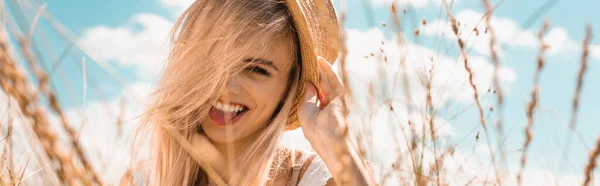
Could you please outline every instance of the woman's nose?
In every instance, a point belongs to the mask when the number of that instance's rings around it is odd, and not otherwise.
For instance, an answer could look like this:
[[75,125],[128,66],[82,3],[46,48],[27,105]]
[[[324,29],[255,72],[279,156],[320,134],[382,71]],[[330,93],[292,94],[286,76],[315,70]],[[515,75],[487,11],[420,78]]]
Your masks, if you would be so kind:
[[228,94],[240,94],[242,89],[241,84],[240,86],[239,80],[235,77],[233,77],[227,81],[227,90],[226,90]]

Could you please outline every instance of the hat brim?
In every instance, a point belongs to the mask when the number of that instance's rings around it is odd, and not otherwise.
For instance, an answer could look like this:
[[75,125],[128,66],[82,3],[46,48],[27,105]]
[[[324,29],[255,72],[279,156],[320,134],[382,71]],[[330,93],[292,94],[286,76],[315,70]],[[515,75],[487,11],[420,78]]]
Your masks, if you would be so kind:
[[333,3],[329,0],[285,0],[289,12],[292,17],[294,26],[298,37],[301,60],[301,81],[298,87],[298,91],[294,101],[288,121],[285,127],[286,130],[293,130],[300,127],[297,114],[305,89],[303,81],[307,81],[319,88],[319,74],[317,57],[321,56],[331,63],[335,62],[339,52],[340,38],[339,25],[336,11]]

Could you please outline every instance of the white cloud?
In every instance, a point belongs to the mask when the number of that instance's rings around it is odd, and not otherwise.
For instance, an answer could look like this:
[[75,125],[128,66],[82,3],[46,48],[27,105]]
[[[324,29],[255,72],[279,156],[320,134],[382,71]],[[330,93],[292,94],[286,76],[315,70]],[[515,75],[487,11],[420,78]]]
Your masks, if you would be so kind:
[[411,5],[417,7],[424,7],[429,4],[429,0],[372,0],[372,4],[373,3],[376,5],[388,5],[394,2],[398,3],[396,4],[399,5]]
[[489,158],[490,153],[498,152],[496,146],[494,146],[492,145],[491,147],[488,145],[484,143],[481,143],[476,145],[476,149],[475,149],[477,153],[482,156],[488,156]]
[[[489,34],[486,34],[486,22],[482,18],[484,14],[467,9],[455,14],[455,18],[460,25],[459,30],[460,37],[465,41],[466,47],[474,50],[478,53],[484,55],[490,55],[489,45],[490,39]],[[506,43],[515,46],[521,46],[532,47],[536,45],[536,40],[534,35],[521,29],[516,22],[508,18],[492,17],[491,21],[492,27],[496,34],[496,38],[499,43]],[[446,38],[452,41],[455,41],[455,36],[452,30],[450,22],[445,20],[435,20],[421,28],[423,33],[431,35],[439,35],[443,34]],[[503,53],[503,51],[496,48],[499,53]],[[477,32],[473,31],[477,28]]]
[[[125,103],[123,108],[118,100],[107,102],[92,101],[84,108],[75,108],[67,111],[66,114],[74,128],[79,131],[80,137],[80,142],[85,148],[86,153],[93,166],[106,183],[116,183],[125,172],[130,164],[131,153],[131,143],[135,126],[138,124],[135,118],[140,112],[137,104],[129,103]],[[122,114],[123,125],[119,126],[117,121]]]
[[[479,54],[487,56],[490,55],[489,45],[490,41],[490,34],[486,32],[487,23],[483,16],[485,14],[468,9],[455,14],[455,16],[459,24],[459,34],[466,44],[466,48],[471,49]],[[500,47],[501,43],[509,46],[538,49],[539,47],[537,36],[538,29],[530,30],[525,30],[520,27],[518,23],[511,19],[506,17],[502,17],[492,16],[491,21],[491,25],[494,30],[498,44],[495,49],[501,56],[504,52]],[[570,52],[577,48],[565,29],[560,27],[549,29],[544,37],[544,41],[551,47],[546,53],[555,54],[562,52]],[[421,27],[422,32],[428,35],[442,35],[454,43],[455,38],[450,22],[445,20],[435,20]]]
[[179,17],[190,5],[192,5],[195,0],[160,0],[160,2],[168,8],[172,13],[175,17]]
[[[79,133],[79,141],[96,172],[106,184],[116,184],[128,168],[131,156],[130,151],[135,127],[138,122],[137,117],[142,110],[140,102],[128,102],[121,104],[119,99],[105,102],[91,101],[84,107],[74,108],[63,110],[71,127]],[[9,107],[9,99],[4,93],[0,91],[0,109],[2,114],[10,108],[9,115],[2,115],[0,122],[4,136],[10,116],[13,123],[13,133],[11,137],[14,145],[15,165],[21,168],[29,160],[25,175],[33,175],[24,181],[28,184],[37,185],[49,184],[53,179],[40,179],[43,174],[56,175],[52,167],[38,161],[34,153],[44,153],[33,139],[34,135],[31,121],[25,119],[19,111],[17,101],[12,99]],[[49,108],[45,107],[45,113],[50,125],[50,132],[54,133],[59,140],[63,150],[70,149],[66,134],[57,115],[49,112]],[[149,87],[148,83],[141,82],[131,85],[131,89],[143,89],[141,87]],[[141,93],[131,93],[135,97],[145,97],[146,93],[137,91]],[[124,122],[120,127],[117,123],[119,118]],[[4,144],[0,145],[0,149],[5,148]],[[39,168],[42,172],[36,172]]]
[[[355,98],[355,105],[348,123],[352,125],[354,132],[361,136],[363,145],[368,153],[367,157],[379,168],[391,169],[390,166],[396,162],[398,157],[402,158],[399,170],[406,170],[402,175],[401,183],[396,181],[399,175],[394,175],[388,180],[387,185],[401,185],[414,183],[414,176],[410,172],[413,168],[409,145],[416,139],[418,145],[416,151],[424,154],[424,168],[428,175],[428,170],[434,159],[430,133],[429,120],[433,118],[433,125],[436,137],[438,156],[448,152],[449,139],[456,133],[451,122],[439,116],[432,116],[425,111],[425,102],[426,90],[421,83],[425,77],[433,75],[431,89],[435,110],[440,109],[442,105],[451,100],[467,104],[473,101],[473,91],[467,80],[467,74],[460,59],[444,55],[421,45],[410,43],[404,45],[396,43],[396,38],[386,39],[382,31],[376,28],[363,31],[351,29],[346,31],[348,55],[346,59],[352,93]],[[492,64],[482,57],[473,55],[470,60],[470,66],[473,70],[476,83],[479,87],[478,91],[484,93],[490,87],[494,68]],[[448,175],[444,183],[467,183],[469,178],[476,174],[465,174],[464,178],[457,181],[462,174],[468,170],[457,173],[457,169],[462,166],[465,158],[454,160],[460,157],[460,152],[445,156],[444,166]],[[499,76],[501,83],[510,84],[516,80],[516,73],[510,67],[501,67]],[[402,83],[404,77],[403,70],[398,66],[403,57],[405,57],[406,79],[410,84],[411,101],[405,100]],[[421,148],[421,139],[425,139],[426,145]],[[370,83],[373,87],[373,92],[369,93]],[[406,105],[414,105],[411,111]],[[378,170],[380,176],[386,172]],[[370,105],[369,97],[374,97]],[[390,108],[390,102],[393,107],[393,112]],[[453,166],[453,162],[461,162]]]
[[142,103],[146,101],[149,95],[153,89],[153,84],[152,84],[148,82],[138,82],[124,88],[122,95],[139,103]]
[[179,11],[187,8],[195,1],[193,0],[160,0],[161,3],[171,8],[174,8]]
[[[173,23],[162,17],[154,14],[138,14],[133,17],[131,22],[123,26],[115,28],[100,26],[89,29],[83,33],[82,37],[79,42],[83,48],[94,60],[101,61],[114,61],[124,66],[135,67],[139,76],[143,78],[152,78],[159,74],[162,66],[162,62],[167,59],[168,51],[168,35]],[[135,26],[141,26],[141,32],[134,29]]]
[[[383,100],[392,100],[401,103],[406,103],[410,102],[404,99],[402,79],[405,76],[399,66],[401,59],[405,57],[406,76],[410,85],[410,89],[412,100],[416,106],[424,106],[426,91],[422,81],[428,76],[433,76],[431,88],[433,102],[437,108],[449,100],[454,100],[468,103],[472,101],[473,91],[468,81],[468,74],[463,67],[462,60],[442,54],[417,44],[407,43],[405,47],[397,43],[395,39],[385,39],[382,32],[378,29],[371,29],[364,32],[350,29],[346,32],[348,53],[347,61],[349,73],[352,77],[350,86],[357,97],[369,97],[368,87],[371,82],[374,87],[376,96]],[[472,55],[469,62],[474,75],[474,79],[480,93],[485,93],[491,85],[494,69],[493,65],[483,57]],[[508,84],[516,80],[516,73],[509,67],[500,67],[498,80]]]
[[[376,152],[372,158],[380,167],[391,165],[401,152],[391,152],[391,141],[397,141],[403,145],[402,150],[406,150],[406,139],[402,136],[392,136],[392,131],[399,135],[403,129],[409,131],[412,126],[416,131],[411,135],[428,137],[429,128],[427,124],[429,116],[403,108],[408,101],[403,98],[401,80],[403,76],[398,64],[402,57],[406,57],[407,75],[413,100],[419,110],[424,108],[425,92],[420,80],[431,70],[433,75],[432,93],[435,107],[440,108],[446,101],[453,100],[463,103],[471,103],[473,92],[467,81],[467,75],[461,61],[454,57],[446,56],[428,48],[412,43],[403,46],[396,43],[395,38],[385,39],[383,33],[378,29],[371,29],[364,32],[356,30],[347,30],[348,67],[352,80],[351,85],[358,97],[368,98],[368,84],[372,82],[379,100],[376,107],[379,111],[371,119],[366,115],[357,114],[353,124],[359,129],[373,123],[371,130],[376,134],[373,147]],[[167,36],[173,23],[160,16],[152,14],[140,14],[133,17],[131,22],[123,26],[114,28],[101,26],[87,30],[80,41],[87,51],[93,58],[103,61],[114,61],[124,66],[135,67],[142,78],[153,77],[160,72],[159,67],[166,57],[167,45]],[[82,112],[87,118],[86,123],[81,132],[81,141],[88,149],[88,154],[99,155],[94,164],[102,168],[101,175],[110,183],[115,183],[128,165],[129,160],[127,135],[132,133],[135,120],[131,120],[124,126],[124,137],[117,137],[116,118],[121,109],[118,99],[105,103],[91,101],[87,107],[67,111],[68,116],[77,128],[81,123]],[[475,178],[476,181],[488,181],[493,173],[490,168],[468,158],[459,152],[455,152],[444,161],[448,182],[463,185]],[[513,21],[507,18],[494,17],[492,21],[500,42],[514,46],[535,47],[538,43],[532,32],[523,30]],[[484,93],[490,87],[494,67],[483,57],[474,55],[469,58],[480,93]],[[544,39],[553,46],[550,51],[562,51],[570,48],[568,33],[563,29],[557,28],[550,31]],[[481,22],[477,27],[480,31],[479,37],[472,34],[467,43],[476,51],[482,55],[489,55],[489,38],[484,34],[485,22]],[[467,38],[483,14],[468,10],[458,13],[457,17],[461,23],[463,33],[461,37]],[[311,145],[304,139],[301,129],[284,133],[281,141],[285,145],[307,150]],[[456,132],[452,127],[452,123],[440,117],[434,117],[434,126],[441,143]],[[555,175],[544,171],[525,171],[527,185],[544,185],[545,181],[554,179]],[[445,33],[445,36],[454,39],[448,23],[443,21],[432,21],[422,31],[428,34],[438,34]],[[137,83],[126,88],[124,95],[131,94],[135,100],[142,100],[152,87],[147,83]],[[189,6],[194,0],[160,0],[163,4],[177,11],[181,11]],[[499,79],[507,85],[517,80],[515,72],[509,67],[501,67]],[[416,7],[424,7],[430,4],[440,5],[438,0],[399,0],[399,4],[410,4]],[[127,104],[125,111],[125,119],[135,117],[142,109],[133,104]],[[430,165],[434,158],[431,146],[421,149],[425,154],[425,165]],[[390,99],[400,119],[411,118],[411,125],[406,121],[400,121],[383,101]],[[600,46],[596,45],[591,48],[591,55],[600,58]],[[569,181],[581,179],[575,176],[557,176]],[[373,0],[378,5],[389,3],[393,0]],[[403,158],[402,166],[409,166],[412,161],[408,158]],[[133,29],[134,25],[141,25],[141,30]],[[435,29],[436,22],[444,29]],[[392,93],[392,87],[397,87],[396,93]],[[381,62],[386,56],[388,63]],[[385,51],[385,56],[380,52],[380,48]],[[362,105],[368,100],[359,100]],[[389,182],[388,185],[400,185]]]
[[[444,102],[452,100],[466,105],[473,101],[473,92],[467,81],[467,74],[459,57],[446,56],[428,48],[412,43],[402,45],[395,42],[397,38],[386,39],[382,31],[375,28],[364,31],[350,29],[346,31],[348,55],[346,59],[352,92],[356,101],[348,121],[352,128],[354,134],[360,134],[366,158],[373,163],[378,178],[389,176],[384,185],[411,185],[415,183],[413,161],[420,161],[421,153],[423,158],[422,165],[424,175],[434,175],[430,171],[435,159],[441,160],[441,183],[452,185],[487,185],[495,181],[494,168],[490,165],[489,147],[483,143],[477,144],[472,153],[462,151],[449,137],[465,134],[452,128],[454,123],[439,116],[434,117],[438,158],[434,158],[434,150],[430,139],[428,122],[430,117],[424,110],[425,91],[419,78],[427,75],[430,71],[434,75],[432,89],[436,110],[440,108]],[[582,176],[554,173],[547,170],[530,168],[523,171],[523,185],[570,185],[582,182]],[[470,61],[470,66],[474,73],[474,77],[480,93],[485,93],[491,84],[494,67],[486,58],[472,54]],[[402,57],[406,57],[405,65],[411,94],[416,107],[411,112],[406,106],[406,102],[403,98],[400,81],[403,77],[399,65]],[[507,166],[508,170],[500,170],[500,179],[504,185],[517,185],[515,179],[519,163],[509,162]],[[505,90],[509,90],[511,85],[517,78],[513,68],[501,66],[499,79],[504,85]],[[373,85],[374,100],[369,101],[369,83]],[[409,147],[416,137],[417,143],[416,150],[411,151]],[[421,141],[425,137],[426,145],[421,148]],[[390,109],[388,101],[392,101],[393,113]],[[394,77],[398,77],[398,82],[394,84]],[[397,93],[391,93],[395,86]],[[527,41],[519,44],[527,45]]]
[[547,52],[552,54],[560,52],[571,52],[577,50],[579,46],[572,40],[569,37],[569,35],[565,28],[555,28],[551,30],[544,36],[543,41],[548,45],[549,45],[548,51]]
[[[575,185],[583,183],[583,177],[579,175],[560,174],[556,174],[546,170],[537,170],[525,170],[523,173],[523,180],[522,185]],[[513,176],[508,178],[505,182],[511,185],[516,185],[515,177]]]
[[600,59],[600,45],[598,44],[592,44],[589,49],[590,51],[590,55],[595,58],[598,59]]
[[[394,2],[398,5],[401,6],[406,5],[410,5],[418,8],[422,8],[427,6],[431,4],[438,6],[442,5],[443,1],[441,0],[371,0],[373,4],[378,5],[389,5]],[[453,0],[446,0],[448,4],[452,3]],[[459,0],[454,0],[455,4],[459,2]]]

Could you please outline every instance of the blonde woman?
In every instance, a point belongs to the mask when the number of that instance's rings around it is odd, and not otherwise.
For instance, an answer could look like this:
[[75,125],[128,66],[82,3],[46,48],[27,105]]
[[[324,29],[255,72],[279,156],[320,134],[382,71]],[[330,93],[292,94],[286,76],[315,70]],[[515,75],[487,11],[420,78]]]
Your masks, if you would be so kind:
[[[163,74],[158,84],[151,103],[143,115],[143,127],[151,127],[150,131],[137,133],[142,137],[147,136],[151,137],[150,160],[144,169],[136,173],[135,180],[138,185],[320,185],[376,185],[373,174],[340,131],[345,125],[340,102],[344,87],[330,65],[337,57],[339,50],[339,25],[334,7],[329,0],[197,0],[181,15],[174,28],[172,38],[173,45]],[[305,136],[311,144],[316,153],[298,151],[279,146],[279,139],[282,133],[302,126]]]

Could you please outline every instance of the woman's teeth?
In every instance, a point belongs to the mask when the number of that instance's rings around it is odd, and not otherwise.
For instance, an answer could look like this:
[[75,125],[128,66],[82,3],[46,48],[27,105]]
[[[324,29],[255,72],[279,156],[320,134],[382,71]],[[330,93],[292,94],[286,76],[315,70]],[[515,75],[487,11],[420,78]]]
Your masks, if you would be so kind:
[[226,112],[239,112],[243,110],[245,106],[236,104],[231,104],[219,102],[218,102],[213,106],[217,109]]
[[214,106],[210,109],[208,114],[215,124],[221,126],[227,124],[232,124],[238,121],[248,109],[247,107],[241,104],[233,103],[226,103],[218,101],[218,102],[212,105]]

